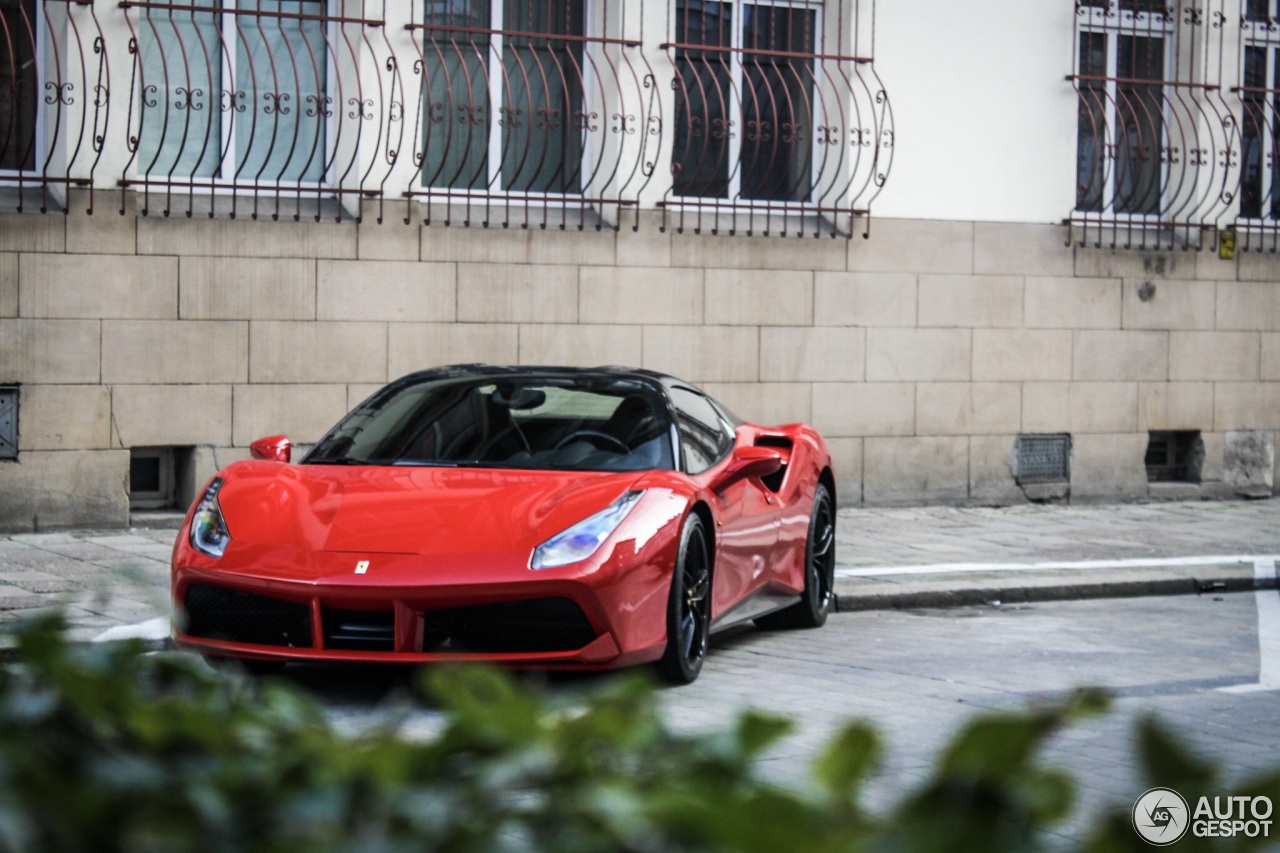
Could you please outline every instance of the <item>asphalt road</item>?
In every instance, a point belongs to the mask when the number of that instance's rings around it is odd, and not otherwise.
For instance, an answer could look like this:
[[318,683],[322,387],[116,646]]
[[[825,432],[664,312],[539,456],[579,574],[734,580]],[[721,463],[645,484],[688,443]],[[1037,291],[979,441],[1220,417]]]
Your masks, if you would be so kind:
[[[963,722],[979,713],[1042,704],[1082,686],[1104,686],[1115,697],[1111,713],[1070,727],[1050,743],[1043,760],[1071,771],[1078,783],[1078,808],[1055,836],[1065,844],[1078,839],[1090,817],[1108,808],[1128,809],[1141,793],[1161,781],[1139,778],[1131,747],[1132,724],[1142,715],[1153,711],[1194,751],[1219,760],[1225,771],[1227,796],[1234,781],[1280,765],[1280,684],[1273,680],[1280,643],[1280,592],[1043,603],[1026,605],[837,614],[822,630],[788,633],[745,630],[718,638],[700,679],[691,686],[663,690],[659,702],[671,726],[692,733],[722,729],[743,708],[756,708],[793,715],[799,727],[763,760],[762,773],[786,785],[805,785],[811,759],[846,718],[874,721],[886,743],[885,762],[864,795],[869,807],[882,808],[928,778],[934,755]],[[286,677],[322,699],[339,725],[355,729],[384,720],[387,703],[405,690],[410,676],[403,670],[296,669]],[[568,699],[610,675],[551,679],[549,689]],[[433,710],[415,710],[405,721],[409,731],[431,731],[438,720]]]

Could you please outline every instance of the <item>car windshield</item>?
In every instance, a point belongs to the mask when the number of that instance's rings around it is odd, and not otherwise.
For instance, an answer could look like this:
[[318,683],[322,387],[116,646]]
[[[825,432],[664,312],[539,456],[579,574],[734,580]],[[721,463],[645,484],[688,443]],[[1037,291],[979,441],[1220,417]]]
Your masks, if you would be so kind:
[[344,464],[454,466],[556,470],[631,471],[674,468],[669,418],[660,392],[645,383],[624,377],[574,376],[471,377],[464,379],[427,379],[413,383],[388,386],[345,417],[304,459],[303,464]]

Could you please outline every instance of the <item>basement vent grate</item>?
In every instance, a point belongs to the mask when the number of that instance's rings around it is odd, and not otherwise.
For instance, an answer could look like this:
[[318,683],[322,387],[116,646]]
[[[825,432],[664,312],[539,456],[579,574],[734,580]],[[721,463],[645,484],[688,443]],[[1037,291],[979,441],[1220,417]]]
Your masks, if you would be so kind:
[[13,386],[0,386],[0,460],[16,460],[18,455],[18,388]]
[[1019,435],[1017,442],[1017,465],[1016,480],[1021,485],[1034,484],[1065,483],[1069,482],[1069,462],[1071,443],[1070,434],[1052,434],[1050,435]]

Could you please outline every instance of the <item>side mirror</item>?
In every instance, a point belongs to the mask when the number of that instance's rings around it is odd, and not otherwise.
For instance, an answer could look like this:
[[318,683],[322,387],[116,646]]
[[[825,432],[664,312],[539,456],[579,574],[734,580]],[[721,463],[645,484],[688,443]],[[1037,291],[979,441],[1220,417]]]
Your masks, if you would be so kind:
[[718,492],[741,480],[753,478],[763,478],[776,472],[783,467],[785,460],[784,454],[775,448],[756,446],[744,446],[736,449],[725,467],[711,484],[711,490]]
[[278,435],[258,439],[250,444],[251,458],[258,460],[275,461],[288,464],[291,460],[292,444],[286,436]]

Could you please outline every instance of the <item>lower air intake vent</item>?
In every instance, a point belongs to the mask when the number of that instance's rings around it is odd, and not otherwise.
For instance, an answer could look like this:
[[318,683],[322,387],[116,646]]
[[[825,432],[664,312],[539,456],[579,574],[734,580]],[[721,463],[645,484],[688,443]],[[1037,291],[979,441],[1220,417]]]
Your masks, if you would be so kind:
[[311,627],[310,611],[307,606],[205,584],[194,584],[187,591],[184,603],[187,621],[186,634],[194,637],[260,645],[301,648],[308,648],[314,645]]
[[567,598],[548,598],[428,611],[424,613],[424,652],[480,652],[503,653],[571,651],[584,647],[596,639],[597,634],[579,607]]
[[325,610],[323,616],[325,649],[364,651],[395,651],[395,611],[359,611]]

